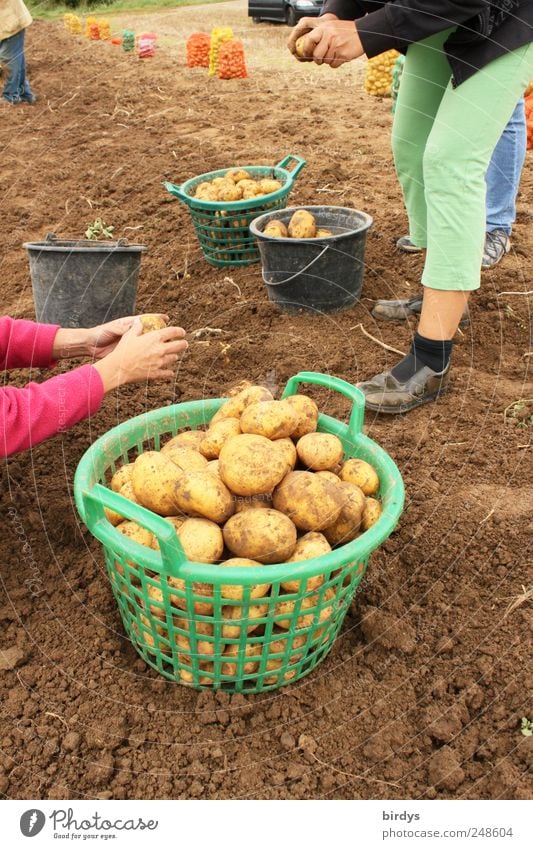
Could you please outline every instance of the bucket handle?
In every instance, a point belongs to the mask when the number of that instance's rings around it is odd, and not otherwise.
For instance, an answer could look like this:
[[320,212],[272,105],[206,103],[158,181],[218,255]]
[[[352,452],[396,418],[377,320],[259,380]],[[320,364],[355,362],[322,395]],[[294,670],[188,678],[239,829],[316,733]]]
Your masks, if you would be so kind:
[[[105,515],[104,506],[130,520],[134,521],[152,533],[159,543],[162,561],[166,572],[173,577],[178,577],[179,568],[186,563],[187,559],[174,527],[159,516],[102,485],[97,483],[89,490],[83,490],[81,494],[85,511],[85,522],[95,537],[104,544],[116,549],[123,548],[126,537],[114,528]],[[132,540],[127,541],[139,549],[139,555],[145,548]]]
[[190,198],[183,190],[181,185],[179,186],[168,181],[163,181],[163,185],[168,192],[173,195],[177,197],[184,202],[189,203]]
[[289,171],[291,182],[295,179],[308,162],[299,156],[292,155],[288,155],[281,160],[281,161],[277,163],[276,168],[282,168],[286,170],[289,170],[289,166],[292,162],[296,163],[293,169]]
[[330,245],[325,245],[319,254],[310,261],[307,265],[300,269],[289,277],[283,280],[278,280],[274,283],[270,283],[267,285],[284,285],[291,282],[312,267],[315,263],[319,261],[324,254],[328,251]]
[[338,392],[353,401],[353,404],[348,424],[348,437],[352,442],[358,437],[362,430],[364,418],[365,396],[357,387],[338,377],[315,372],[299,372],[288,380],[281,397],[285,398],[298,392],[299,384],[306,383],[318,385]]

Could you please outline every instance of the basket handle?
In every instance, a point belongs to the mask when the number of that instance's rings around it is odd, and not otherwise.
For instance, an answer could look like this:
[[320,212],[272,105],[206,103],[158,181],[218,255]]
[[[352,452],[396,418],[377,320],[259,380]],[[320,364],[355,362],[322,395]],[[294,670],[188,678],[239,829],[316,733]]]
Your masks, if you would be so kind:
[[109,545],[115,548],[122,548],[125,538],[107,519],[104,512],[104,506],[128,519],[136,522],[154,535],[159,543],[161,556],[165,569],[172,577],[178,577],[177,567],[184,565],[187,561],[183,548],[174,528],[170,523],[142,506],[99,484],[95,484],[91,490],[85,490],[81,492],[85,513],[85,523],[96,538],[105,545]]
[[188,202],[190,199],[187,195],[183,190],[181,186],[176,185],[168,181],[163,181],[163,185],[169,193],[177,197],[184,202]]
[[289,155],[284,157],[281,161],[277,163],[276,168],[281,168],[288,170],[289,166],[292,162],[296,163],[293,169],[289,171],[291,180],[294,180],[305,166],[308,162],[306,160],[298,156],[293,155]]
[[352,400],[353,404],[348,424],[348,436],[352,441],[361,433],[364,419],[365,397],[361,390],[344,380],[333,376],[315,372],[301,372],[289,378],[281,397],[283,398],[297,393],[299,384],[306,383],[318,385],[336,391]]

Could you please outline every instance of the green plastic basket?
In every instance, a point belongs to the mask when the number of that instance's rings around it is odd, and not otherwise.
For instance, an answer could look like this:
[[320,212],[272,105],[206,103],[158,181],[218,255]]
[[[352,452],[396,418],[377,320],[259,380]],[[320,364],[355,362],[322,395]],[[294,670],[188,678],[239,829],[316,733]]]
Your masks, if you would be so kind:
[[[78,512],[94,536],[103,543],[108,573],[127,635],[145,662],[167,678],[199,688],[212,687],[254,693],[275,689],[308,674],[330,651],[372,552],[393,532],[403,507],[404,489],[400,471],[385,451],[361,432],[364,412],[364,395],[342,379],[305,371],[289,379],[282,397],[297,393],[300,383],[316,384],[339,392],[354,401],[348,425],[321,413],[317,430],[339,436],[347,457],[358,457],[371,463],[378,472],[383,513],[377,523],[354,541],[312,560],[242,569],[187,561],[174,527],[164,519],[106,488],[115,469],[149,449],[159,449],[161,444],[184,429],[199,429],[206,425],[225,399],[189,402],[148,412],[114,428],[94,443],[81,459],[76,473],[74,489]],[[104,506],[148,529],[158,541],[159,551],[142,546],[117,531],[105,517]],[[307,579],[320,575],[325,579],[319,588],[307,591]],[[289,580],[301,581],[297,592],[286,593],[280,585]],[[270,585],[261,597],[255,597],[258,585]]]
[[[248,232],[251,221],[263,212],[284,208],[295,179],[306,163],[304,159],[290,154],[273,167],[265,166],[236,166],[206,173],[191,179],[179,186],[169,182],[163,183],[168,192],[177,197],[189,207],[196,233],[206,259],[214,266],[242,266],[259,262],[259,251],[256,239]],[[231,202],[211,202],[195,198],[194,194],[198,184],[205,181],[209,182],[218,177],[223,177],[229,170],[245,170],[253,177],[276,179],[282,183],[282,188],[268,195],[256,198]],[[292,170],[287,170],[292,163]]]

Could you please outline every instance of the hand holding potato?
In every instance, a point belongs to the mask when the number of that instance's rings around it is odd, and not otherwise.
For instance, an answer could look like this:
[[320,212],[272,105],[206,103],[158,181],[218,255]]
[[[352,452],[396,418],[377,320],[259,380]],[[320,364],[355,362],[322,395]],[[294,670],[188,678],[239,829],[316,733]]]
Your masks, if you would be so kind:
[[[363,55],[364,50],[355,25],[354,21],[339,20],[335,15],[327,14],[315,18],[302,18],[292,32],[288,44],[289,49],[299,61],[314,61],[317,65],[328,64],[331,68],[336,68]],[[299,55],[296,46],[298,42],[300,51],[303,55]],[[305,43],[298,41],[305,35]]]
[[173,367],[181,354],[189,345],[185,340],[185,330],[179,327],[169,327],[145,333],[141,320],[136,318],[132,326],[121,338],[114,350],[93,366],[101,376],[105,393],[127,383],[138,383],[150,380],[174,377]]

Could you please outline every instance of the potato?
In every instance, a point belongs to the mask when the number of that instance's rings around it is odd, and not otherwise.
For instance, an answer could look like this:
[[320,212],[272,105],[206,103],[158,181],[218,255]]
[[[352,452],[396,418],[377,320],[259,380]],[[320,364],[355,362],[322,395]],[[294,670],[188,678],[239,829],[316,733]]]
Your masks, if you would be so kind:
[[178,480],[183,473],[169,458],[159,452],[148,451],[138,456],[135,461],[132,476],[133,491],[139,503],[148,509],[163,516],[175,515],[177,511],[174,496],[174,490]]
[[261,509],[272,508],[272,501],[269,495],[263,494],[251,496],[235,496],[235,513],[240,513],[252,509]]
[[[130,539],[148,548],[152,547],[154,537],[152,533],[135,522],[126,520],[116,526],[116,530]],[[125,571],[123,566],[119,561],[115,561],[115,567],[118,573],[123,577],[125,576]],[[127,563],[141,572],[142,568],[132,561],[128,559]],[[130,578],[135,585],[139,585],[139,581],[135,576],[130,574]]]
[[364,494],[360,488],[354,484],[346,481],[341,483],[342,491],[345,495],[346,499],[344,504],[336,521],[329,527],[324,530],[324,534],[329,543],[333,546],[346,543],[356,538],[360,530],[366,501]]
[[382,506],[378,500],[368,497],[366,501],[362,519],[362,529],[365,531],[374,525],[379,519],[382,513]]
[[292,638],[287,634],[285,630],[275,628],[272,633],[278,638],[268,644],[268,654],[286,653],[290,645],[290,662],[296,662],[302,657],[302,653],[296,651],[306,645],[308,638],[307,634],[300,635],[296,635]]
[[326,238],[330,237],[334,235],[331,231],[325,228],[317,228],[315,235],[315,238]]
[[263,231],[263,234],[269,236],[277,238],[288,238],[288,231],[286,226],[283,222],[278,220],[273,219],[268,222]]
[[275,179],[265,178],[260,180],[258,184],[262,194],[270,194],[275,192],[282,188],[281,182]]
[[290,406],[295,410],[298,416],[298,424],[292,435],[293,438],[298,439],[307,434],[316,431],[318,419],[318,406],[312,399],[304,395],[297,394],[289,396],[285,399]]
[[244,179],[237,181],[237,185],[241,188],[243,192],[251,192],[256,193],[258,188],[257,182],[249,177]]
[[309,43],[306,35],[302,35],[296,40],[295,45],[295,50],[298,57],[304,58],[308,58],[312,55],[313,51],[311,48],[315,46]]
[[223,624],[221,630],[222,637],[226,639],[237,639],[240,637],[241,627],[249,634],[256,630],[262,623],[253,621],[266,617],[268,613],[268,604],[263,604],[259,605],[250,605],[246,614],[243,612],[244,608],[240,606],[226,606],[222,608],[222,614],[226,624]]
[[[179,676],[182,683],[186,685],[192,684],[194,683],[192,665],[190,655],[178,654],[178,661],[191,668],[185,668],[181,667],[179,670]],[[198,665],[200,671],[214,673],[214,663],[207,661],[200,661]],[[200,675],[198,679],[198,684],[202,686],[212,686],[214,683],[214,677],[210,677],[205,675]]]
[[299,529],[307,531],[319,531],[332,525],[337,519],[346,498],[338,486],[311,473],[313,472],[295,471],[287,474],[283,480],[275,489],[273,495],[273,505],[275,509],[287,515]]
[[197,449],[177,444],[165,450],[164,454],[165,458],[169,458],[176,466],[183,471],[193,471],[206,470],[207,466],[207,460]]
[[[319,594],[309,596],[305,596],[302,601],[299,611],[313,611],[298,616],[296,623],[296,628],[301,629],[310,627],[313,623],[317,614],[317,606],[319,603]],[[292,614],[298,601],[290,600],[284,601],[281,595],[280,600],[276,605],[275,610],[275,614]],[[331,617],[334,607],[332,604],[327,606],[323,606],[318,615],[318,622],[322,623],[326,621]],[[325,592],[321,605],[336,598],[336,593],[334,589],[330,587]],[[288,630],[291,626],[291,619],[276,620],[276,626]]]
[[[124,483],[119,492],[124,498],[135,503],[139,503],[135,496],[131,480],[129,480]],[[106,507],[104,507],[104,512],[106,517],[111,524],[115,526],[125,520],[125,517],[113,511]]]
[[319,471],[314,474],[323,479],[327,480],[337,485],[342,486],[343,482],[340,479],[334,472],[328,471]]
[[342,461],[344,454],[343,446],[339,438],[332,434],[322,433],[309,433],[299,439],[296,446],[298,456],[302,464],[312,471],[326,471],[336,467],[338,463]]
[[277,448],[275,443],[262,436],[251,434],[240,434],[227,440],[221,450],[219,458],[219,468],[221,479],[235,495],[249,496],[263,494],[269,494],[285,475],[287,470],[287,459],[284,451]]
[[[282,665],[283,661],[282,659],[269,659],[266,664],[266,671],[279,670]],[[275,674],[277,675],[269,676],[264,678],[264,684],[270,685],[278,683],[281,674]],[[290,680],[295,677],[297,673],[297,669],[287,669],[283,676],[283,680],[286,681]]]
[[[323,534],[315,532],[308,532],[299,539],[291,556],[287,562],[289,563],[308,560],[321,556],[331,551],[331,547],[326,538]],[[316,589],[322,585],[324,581],[324,575],[320,574],[301,580],[293,579],[281,582],[281,587],[288,592],[298,592],[302,590],[310,591]]]
[[208,519],[198,518],[190,518],[182,522],[177,530],[178,536],[188,560],[208,564],[217,562],[222,556],[224,545],[222,532],[218,525]]
[[[241,585],[228,584],[221,587],[221,593],[224,598],[238,600],[242,600],[246,589]],[[259,567],[263,564],[251,559],[237,557],[231,558],[220,563],[220,567]],[[250,598],[254,599],[266,596],[271,587],[271,583],[255,584],[250,586]]]
[[167,325],[167,320],[159,314],[144,314],[139,316],[141,322],[143,327],[143,334],[156,330],[164,329]]
[[118,468],[113,475],[111,479],[111,489],[115,492],[119,492],[126,482],[131,481],[133,467],[133,463],[128,463]]
[[201,195],[211,190],[211,182],[203,181],[196,186],[195,193],[195,197],[201,197]]
[[268,509],[251,509],[234,515],[226,524],[223,530],[224,540],[228,549],[238,557],[256,560],[262,563],[277,563],[286,561],[291,555],[296,545],[297,537],[296,528],[289,518],[276,510]]
[[217,458],[216,460],[212,460],[207,463],[206,470],[212,474],[217,475],[215,476],[220,477],[219,470],[219,462]]
[[[187,632],[187,636],[175,631],[175,639],[176,645],[188,654],[207,655],[214,655],[215,649],[215,642],[201,638],[208,637],[214,636],[214,626],[211,622],[207,622],[196,619],[194,620],[195,628],[195,642],[191,633],[192,629],[189,619],[179,616],[174,616],[174,626]],[[194,645],[197,647],[194,652]]]
[[205,437],[200,444],[199,450],[202,455],[209,460],[218,459],[221,448],[227,439],[241,433],[240,424],[238,418],[228,418],[221,420],[210,426],[205,435]]
[[[178,516],[165,517],[165,521],[174,526],[177,533],[181,526],[187,519],[188,517],[184,515]],[[160,550],[158,539],[154,536],[151,547],[155,550]]]
[[279,401],[274,400],[256,403],[246,407],[240,418],[240,426],[243,433],[260,435],[272,440],[290,437],[298,423],[297,415],[291,406],[285,400]]
[[198,450],[199,445],[205,437],[205,431],[199,430],[191,430],[187,431],[184,431],[175,436],[162,446],[161,453],[165,453],[174,449],[175,446],[186,447]]
[[208,471],[192,471],[188,472],[180,472],[174,488],[175,513],[177,508],[190,515],[194,515],[209,519],[219,524],[224,522],[234,513],[234,504],[232,496],[222,480]]
[[139,614],[141,625],[134,621],[132,625],[134,631],[151,654],[154,650],[158,650],[164,653],[170,653],[170,646],[157,638],[154,634],[167,636],[166,629],[151,623],[149,619],[143,614]]
[[292,471],[296,465],[297,459],[297,453],[296,448],[291,438],[284,438],[275,440],[275,445],[282,453],[286,460],[287,466],[287,471]]
[[309,211],[301,209],[294,212],[289,222],[288,229],[288,233],[290,237],[298,239],[310,238],[314,238],[316,234],[316,224],[314,216]]
[[370,496],[375,494],[379,488],[379,479],[375,470],[370,464],[363,460],[357,459],[348,459],[342,467],[339,473],[341,480],[353,483],[361,489],[365,495]]
[[225,185],[229,182],[233,182],[233,180],[226,175],[222,176],[216,177],[211,181],[210,186],[218,188]]
[[223,661],[221,668],[221,674],[235,677],[239,668],[238,662],[245,658],[253,657],[256,660],[245,660],[242,666],[242,672],[245,674],[251,674],[258,671],[262,650],[261,644],[255,643],[245,643],[244,653],[238,643],[227,645],[222,655]]
[[243,169],[233,169],[227,172],[226,177],[232,180],[236,183],[243,180],[251,180],[250,173]]
[[180,652],[194,655],[196,657],[202,655],[213,656],[215,652],[215,643],[207,640],[198,639],[194,642],[188,637],[180,633],[175,633],[174,637],[175,643]]
[[[187,610],[187,599],[171,591],[178,590],[184,593],[186,588],[185,580],[168,575],[167,580],[168,586],[168,595],[170,604],[177,609]],[[163,620],[165,619],[164,600],[163,591],[160,585],[149,584],[147,588],[147,594],[149,599],[155,603],[150,605],[150,612],[155,616]],[[195,613],[207,616],[213,614],[213,604],[208,600],[194,600],[193,607]],[[196,595],[209,598],[213,593],[213,588],[211,584],[197,582],[193,582],[193,591]]]
[[243,199],[243,191],[241,187],[233,182],[227,181],[225,183],[218,186],[218,197],[219,201],[224,201],[231,202]]
[[253,403],[261,401],[273,400],[272,393],[264,387],[255,385],[247,385],[232,397],[225,402],[214,415],[210,422],[210,427],[222,419],[231,418],[239,418],[246,407]]

